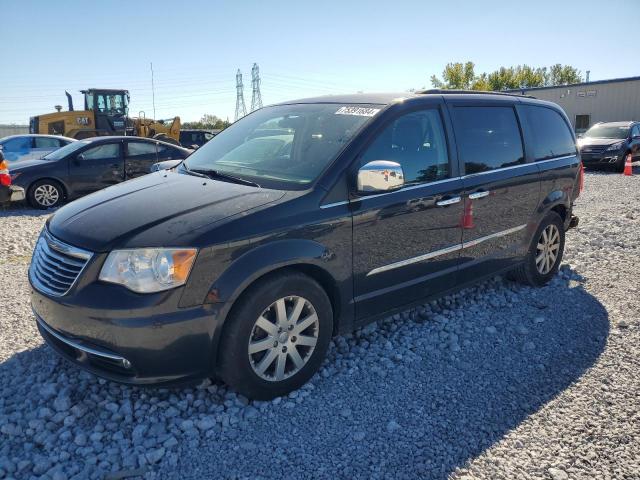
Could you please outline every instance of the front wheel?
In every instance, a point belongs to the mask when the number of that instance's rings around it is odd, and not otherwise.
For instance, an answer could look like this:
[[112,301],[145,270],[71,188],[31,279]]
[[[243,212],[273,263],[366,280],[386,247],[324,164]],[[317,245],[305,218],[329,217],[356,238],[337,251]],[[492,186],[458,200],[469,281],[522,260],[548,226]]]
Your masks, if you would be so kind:
[[513,273],[514,280],[533,286],[542,286],[549,282],[557,272],[561,263],[563,255],[565,242],[565,235],[564,224],[560,216],[554,212],[549,212],[543,219],[533,237],[533,239],[524,262]]
[[305,384],[318,369],[325,356],[333,332],[333,315],[330,301],[321,286],[310,277],[294,271],[288,271],[263,278],[244,292],[228,318],[220,342],[219,375],[226,383],[248,398],[266,400],[287,394]]
[[47,209],[57,207],[62,203],[64,195],[63,189],[58,182],[51,180],[39,180],[30,187],[28,191],[28,201],[32,207],[40,209]]

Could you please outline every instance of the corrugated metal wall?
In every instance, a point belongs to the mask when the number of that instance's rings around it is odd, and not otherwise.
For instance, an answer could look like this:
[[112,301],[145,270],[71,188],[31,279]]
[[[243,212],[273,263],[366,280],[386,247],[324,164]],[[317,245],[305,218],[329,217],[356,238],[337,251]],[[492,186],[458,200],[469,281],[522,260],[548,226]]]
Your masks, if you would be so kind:
[[11,135],[22,134],[29,134],[29,125],[0,125],[0,138]]
[[622,80],[605,83],[599,83],[595,82],[584,84],[536,90],[535,88],[524,92],[540,99],[554,102],[558,104],[564,109],[575,129],[576,115],[590,115],[590,126],[598,122],[640,120],[640,79],[626,81]]

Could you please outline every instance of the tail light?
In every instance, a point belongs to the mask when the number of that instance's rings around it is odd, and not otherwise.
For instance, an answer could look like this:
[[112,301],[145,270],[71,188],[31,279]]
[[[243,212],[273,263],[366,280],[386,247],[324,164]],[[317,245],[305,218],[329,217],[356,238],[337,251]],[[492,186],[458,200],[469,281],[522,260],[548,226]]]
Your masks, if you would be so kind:
[[11,185],[11,178],[9,174],[8,161],[4,160],[0,162],[0,185],[4,186],[8,186]]

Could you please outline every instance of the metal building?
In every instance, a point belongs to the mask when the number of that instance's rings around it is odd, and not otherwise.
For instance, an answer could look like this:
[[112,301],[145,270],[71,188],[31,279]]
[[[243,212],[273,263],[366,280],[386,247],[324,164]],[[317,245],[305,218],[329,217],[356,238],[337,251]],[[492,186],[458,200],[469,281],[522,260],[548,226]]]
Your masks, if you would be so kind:
[[597,122],[640,120],[640,76],[597,81],[554,87],[540,87],[518,90],[518,92],[556,103],[564,109],[577,133],[581,133]]

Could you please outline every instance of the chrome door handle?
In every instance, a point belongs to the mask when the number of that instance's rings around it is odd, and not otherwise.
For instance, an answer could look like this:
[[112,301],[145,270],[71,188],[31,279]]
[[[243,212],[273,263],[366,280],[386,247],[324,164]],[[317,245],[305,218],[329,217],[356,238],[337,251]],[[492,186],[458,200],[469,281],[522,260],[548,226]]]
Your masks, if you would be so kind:
[[488,191],[480,191],[469,194],[468,197],[470,199],[478,199],[486,197],[490,195],[490,192]]
[[437,206],[445,206],[455,204],[461,201],[461,197],[460,196],[456,196],[438,201],[436,203]]

